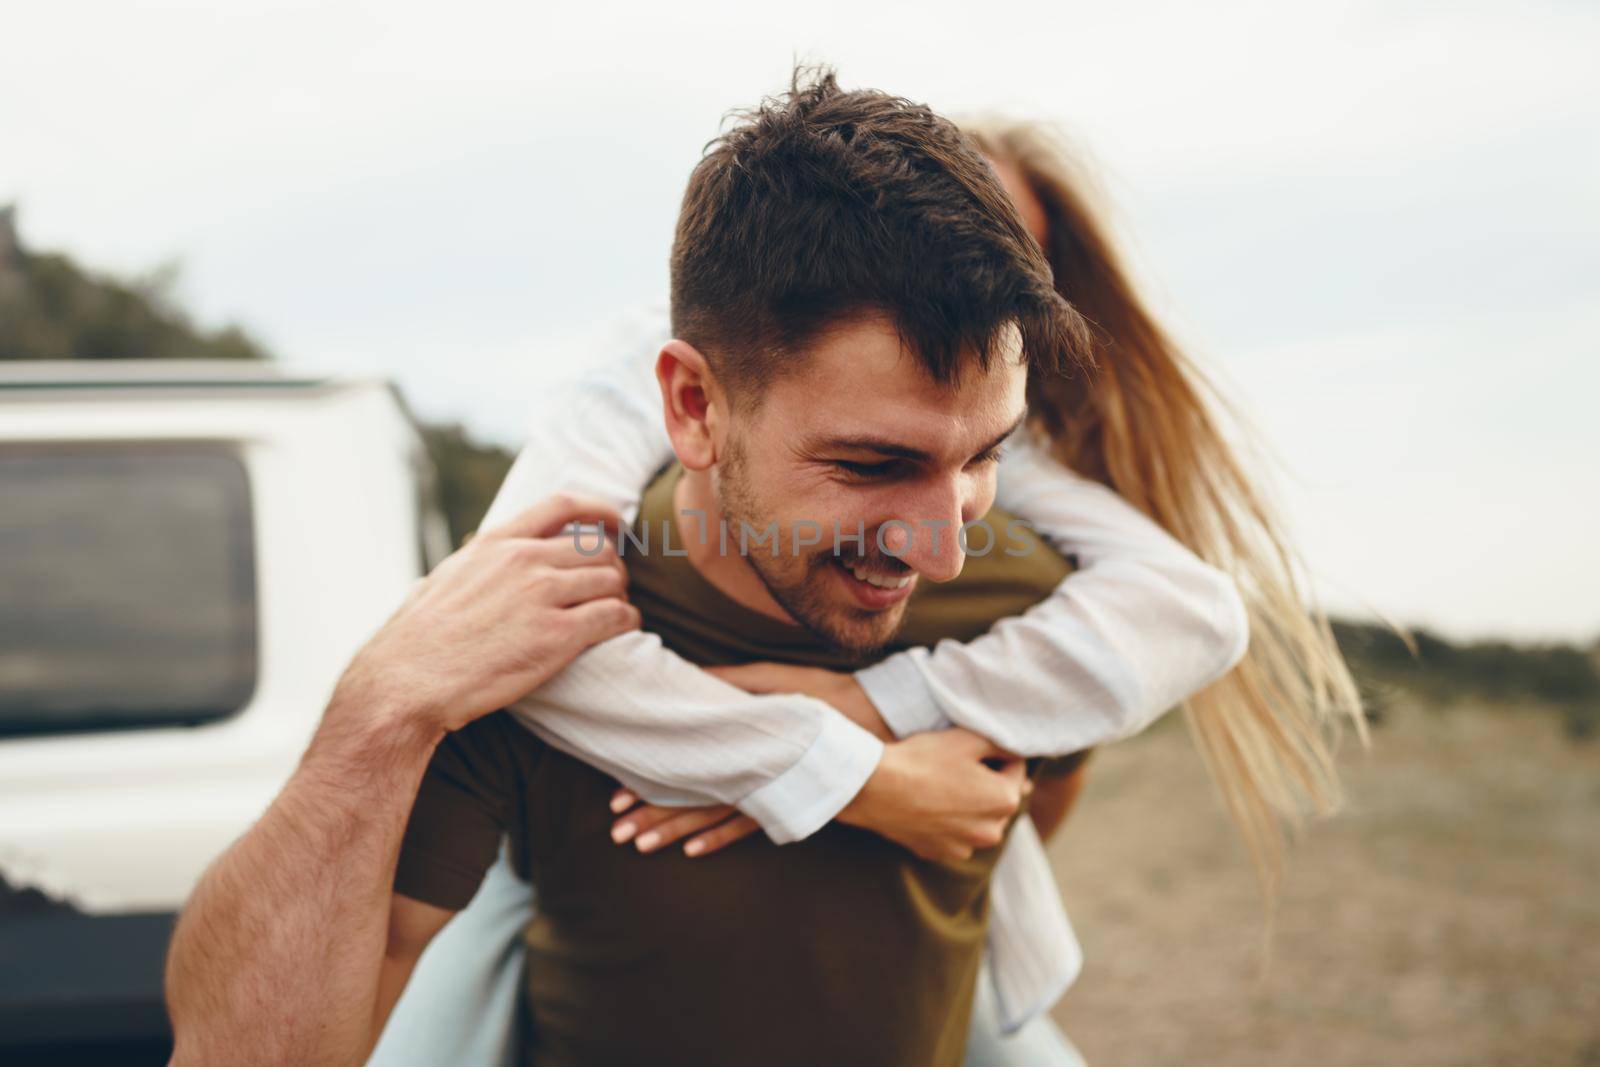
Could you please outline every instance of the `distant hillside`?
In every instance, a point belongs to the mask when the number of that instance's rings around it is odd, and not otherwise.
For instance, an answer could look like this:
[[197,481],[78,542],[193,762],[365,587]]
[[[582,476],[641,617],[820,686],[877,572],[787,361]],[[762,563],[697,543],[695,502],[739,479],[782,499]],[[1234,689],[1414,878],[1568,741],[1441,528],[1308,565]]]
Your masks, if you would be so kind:
[[87,272],[63,254],[31,252],[22,246],[15,229],[15,207],[0,207],[0,359],[114,359],[155,358],[258,359],[267,356],[260,346],[234,325],[209,331],[198,328],[170,297],[176,274],[170,268],[133,281]]
[[[87,270],[62,253],[39,253],[25,248],[17,233],[15,207],[0,207],[0,359],[19,360],[84,359],[271,359],[270,351],[236,325],[209,330],[196,325],[172,298],[176,270],[169,268],[135,280]],[[475,529],[513,459],[505,450],[475,442],[462,425],[424,425],[423,432],[439,471],[441,503],[456,542]]]
[[1568,734],[1576,739],[1592,738],[1600,729],[1600,639],[1585,648],[1570,643],[1516,644],[1501,640],[1454,643],[1423,628],[1410,631],[1416,654],[1393,631],[1376,625],[1343,620],[1333,623],[1336,637],[1380,719],[1387,691],[1399,687],[1441,708],[1468,700],[1555,711],[1562,716]]

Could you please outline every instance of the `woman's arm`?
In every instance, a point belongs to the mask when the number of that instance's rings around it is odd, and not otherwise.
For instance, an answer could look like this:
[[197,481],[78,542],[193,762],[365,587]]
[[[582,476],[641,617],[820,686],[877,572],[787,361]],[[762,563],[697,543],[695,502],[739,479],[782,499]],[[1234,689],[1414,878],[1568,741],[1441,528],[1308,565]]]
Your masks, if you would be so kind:
[[[900,736],[965,720],[984,724],[973,730],[1023,754],[1070,752],[1132,733],[1231,665],[1232,647],[1216,652],[1212,644],[1240,643],[1232,586],[1111,491],[1072,475],[1046,457],[1016,448],[1002,465],[1001,499],[1063,551],[1077,553],[1081,568],[1046,602],[973,642],[899,654],[858,677]],[[838,814],[873,775],[883,744],[822,701],[794,694],[750,694],[720,681],[662,647],[652,634],[630,634],[592,649],[512,711],[550,743],[611,774],[644,799],[660,804],[731,803],[753,817],[779,842],[803,838]],[[653,374],[654,357],[667,332],[662,318],[642,324],[634,352],[550,398],[484,522],[487,527],[528,500],[562,488],[632,508],[649,477],[671,458]]]
[[933,649],[912,649],[856,673],[857,679],[897,737],[958,724],[1024,756],[1067,754],[1137,733],[1161,714],[1230,670],[1245,653],[1249,634],[1245,605],[1229,575],[1205,563],[1108,487],[1074,474],[1019,434],[1001,461],[997,504],[1027,521],[1059,551],[1076,557],[1078,567],[1048,599],[969,642],[942,641]]

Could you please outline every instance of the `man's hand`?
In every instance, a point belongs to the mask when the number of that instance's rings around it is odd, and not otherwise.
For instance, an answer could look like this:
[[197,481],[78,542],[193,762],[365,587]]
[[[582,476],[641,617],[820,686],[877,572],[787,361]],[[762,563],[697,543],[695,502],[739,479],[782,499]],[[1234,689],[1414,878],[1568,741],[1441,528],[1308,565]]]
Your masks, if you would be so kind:
[[480,533],[419,582],[391,619],[359,652],[339,682],[340,705],[348,703],[400,715],[407,723],[449,732],[527,695],[589,646],[640,625],[639,612],[625,601],[627,576],[613,545],[588,532],[580,543],[562,529],[570,524],[598,524],[615,533],[622,522],[616,510],[595,501],[559,494],[533,506],[499,527]]
[[981,736],[961,728],[919,734],[886,746],[880,765],[858,795],[838,816],[839,820],[874,831],[901,844],[925,860],[959,860],[969,858],[975,849],[1000,845],[1009,822],[1031,790],[1023,760],[1003,750]]
[[731,684],[752,693],[797,693],[819,699],[831,705],[847,717],[885,742],[895,738],[875,706],[852,674],[825,669],[768,662],[756,662],[735,666],[706,668],[710,673]]

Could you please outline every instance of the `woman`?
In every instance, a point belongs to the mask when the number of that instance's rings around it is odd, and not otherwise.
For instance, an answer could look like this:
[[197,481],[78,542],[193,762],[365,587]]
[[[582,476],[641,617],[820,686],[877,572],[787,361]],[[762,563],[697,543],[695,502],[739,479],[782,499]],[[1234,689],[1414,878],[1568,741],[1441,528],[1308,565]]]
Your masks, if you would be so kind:
[[[1063,155],[1035,127],[981,123],[971,128],[1051,262],[1062,294],[1101,330],[1094,378],[1039,383],[1030,399],[1036,436],[1056,462],[1041,459],[1037,448],[1011,461],[1013,500],[1001,499],[1081,565],[1050,601],[1009,625],[1032,628],[1044,663],[1022,664],[983,643],[895,657],[900,666],[863,672],[842,686],[825,672],[755,667],[728,676],[754,690],[791,689],[841,703],[870,697],[882,713],[920,678],[941,714],[955,721],[985,712],[979,696],[1003,681],[1040,696],[1106,702],[1110,677],[1149,679],[1165,667],[1167,675],[1095,721],[1071,723],[1082,748],[1132,734],[1184,696],[1200,745],[1272,891],[1279,866],[1279,818],[1298,813],[1304,800],[1324,811],[1336,800],[1336,778],[1322,728],[1337,711],[1360,719],[1359,702],[1323,617],[1302,605],[1289,546],[1223,439],[1208,408],[1210,389],[1155,323],[1128,282]],[[584,383],[540,425],[486,519],[486,526],[530,499],[562,487],[629,500],[669,454],[647,370],[659,333],[626,369]],[[1076,972],[1076,948],[1069,936],[1015,923],[1013,886],[1029,885],[1014,857],[1030,848],[1035,875],[1043,859],[1022,825],[996,878],[996,943],[1051,945],[1058,969],[1040,985],[1007,985],[1003,972],[980,984],[969,1063],[1078,1063],[1076,1055],[1041,1014]],[[527,916],[528,890],[501,869],[423,961],[373,1062],[414,1062],[441,1054],[418,1043],[438,1038],[437,1024],[466,1006],[443,1001],[442,988],[486,990],[427,976],[462,969],[478,972]],[[756,824],[728,807],[690,811],[643,808],[624,817],[636,834],[649,827],[659,848],[682,837],[716,846],[752,831]],[[680,678],[683,692],[639,694],[657,716],[664,696],[741,714],[728,689]],[[1232,575],[1246,594],[1251,630],[1231,621],[1232,603],[1218,596],[1216,574]],[[1092,646],[1073,639],[1086,618],[1123,629]],[[1210,657],[1173,656],[1182,643],[1210,646]],[[499,1004],[517,984],[501,970]]]
[[1050,133],[1035,124],[982,120],[965,126],[991,160],[1053,267],[1056,287],[1099,330],[1096,377],[1087,382],[1055,378],[1030,396],[1030,410],[1062,465],[1112,488],[1199,556],[1234,577],[1250,612],[1250,652],[1227,676],[1194,696],[1185,706],[1202,754],[1250,849],[1270,901],[1281,873],[1283,820],[1294,821],[1307,807],[1324,814],[1336,808],[1341,792],[1325,729],[1348,717],[1366,740],[1362,702],[1323,612],[1310,607],[1296,570],[1305,570],[1283,526],[1220,431],[1213,407],[1225,401],[1159,325],[1141,299],[1097,217],[1088,182]]

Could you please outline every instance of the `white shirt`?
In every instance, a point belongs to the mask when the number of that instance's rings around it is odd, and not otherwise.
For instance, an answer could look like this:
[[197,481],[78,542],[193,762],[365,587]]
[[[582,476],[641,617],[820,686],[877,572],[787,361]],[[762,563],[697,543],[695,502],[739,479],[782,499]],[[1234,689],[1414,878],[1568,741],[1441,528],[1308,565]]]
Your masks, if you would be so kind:
[[[896,736],[960,724],[1023,756],[1066,754],[1133,735],[1189,695],[1223,675],[1242,657],[1249,638],[1244,606],[1231,578],[1206,564],[1113,491],[1065,469],[1018,435],[1001,460],[996,503],[1029,522],[1058,551],[1076,556],[1078,567],[1049,598],[970,642],[941,641],[934,649],[911,649],[856,674]],[[731,803],[753,817],[778,844],[802,839],[832,819],[859,791],[878,763],[883,744],[826,703],[799,695],[752,695],[730,686],[666,649],[654,634],[635,631],[594,646],[511,711],[542,739],[610,774],[654,804]],[[670,337],[664,316],[656,312],[637,324],[624,359],[546,397],[522,450],[482,524],[487,529],[559,489],[599,498],[631,515],[650,476],[672,457],[652,368],[661,344]],[[1024,817],[1008,840],[993,880],[988,951],[1004,1027],[1011,1029],[1052,1005],[1077,974],[1082,961],[1038,836]]]

